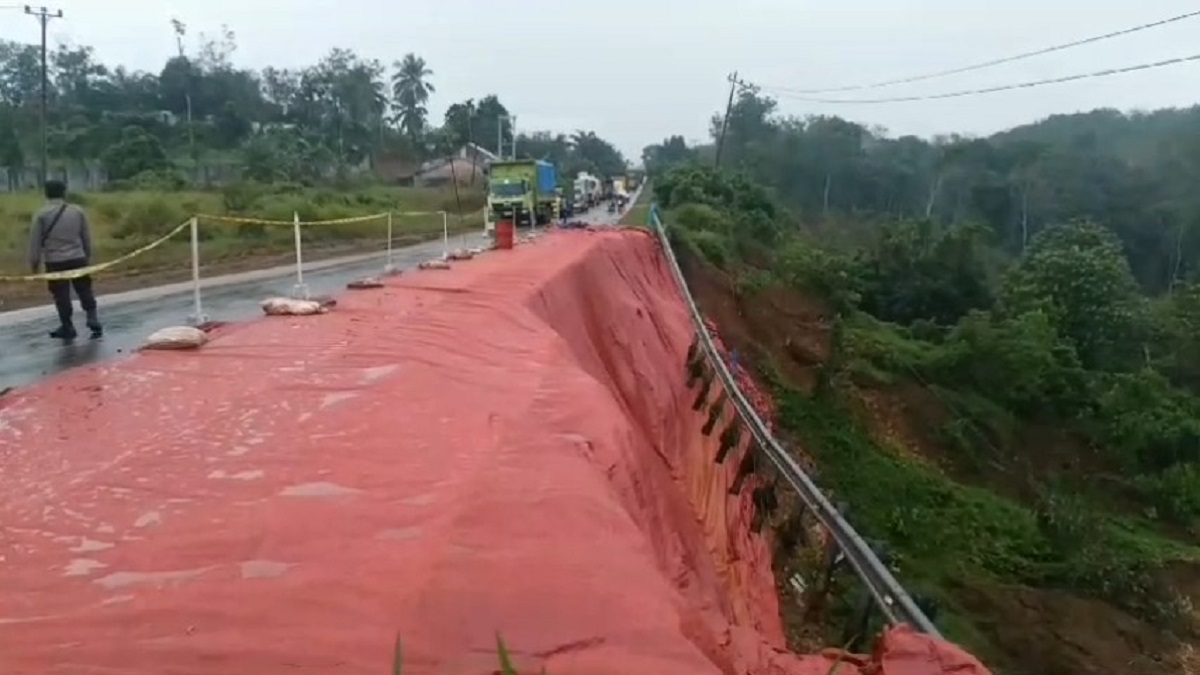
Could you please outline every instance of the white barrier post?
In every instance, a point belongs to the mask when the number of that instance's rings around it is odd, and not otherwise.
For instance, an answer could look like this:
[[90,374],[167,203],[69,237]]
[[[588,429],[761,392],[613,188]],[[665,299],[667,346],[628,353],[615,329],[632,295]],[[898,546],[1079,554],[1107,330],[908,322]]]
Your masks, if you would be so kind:
[[298,212],[294,212],[294,219],[293,223],[296,259],[296,283],[293,289],[293,297],[297,299],[309,299],[309,291],[304,282],[302,266],[302,240],[299,215]]
[[393,235],[394,229],[393,212],[389,211],[387,215],[387,239],[385,273],[392,273],[395,269],[393,255]]
[[449,256],[448,221],[447,211],[442,211],[440,212],[443,222],[443,239],[444,249],[443,258],[448,260]]
[[191,254],[193,297],[193,314],[188,318],[191,325],[197,327],[208,323],[209,317],[203,313],[200,280],[200,261],[199,244],[198,217],[193,217],[190,222]]

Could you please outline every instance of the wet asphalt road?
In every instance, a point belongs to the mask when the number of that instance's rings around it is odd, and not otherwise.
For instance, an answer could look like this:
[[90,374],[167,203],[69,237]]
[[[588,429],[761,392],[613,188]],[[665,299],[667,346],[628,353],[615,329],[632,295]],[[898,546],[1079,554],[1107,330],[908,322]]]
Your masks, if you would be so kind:
[[[106,336],[96,341],[88,340],[82,324],[82,314],[76,305],[76,325],[84,334],[71,344],[48,338],[48,333],[57,324],[52,306],[0,314],[0,389],[25,385],[74,367],[128,354],[137,348],[148,335],[161,328],[187,324],[194,307],[190,284],[173,284],[169,286],[98,298]],[[296,282],[293,268],[285,267],[206,280],[211,286],[202,290],[203,312],[213,321],[242,321],[261,316],[260,302],[268,297],[290,295]],[[306,268],[304,280],[312,295],[340,294],[351,280],[382,274],[386,261],[385,254],[357,256],[351,262],[313,263],[314,270]],[[398,269],[411,269],[424,260],[440,257],[444,249],[441,240],[393,251],[393,262]],[[483,245],[484,240],[476,233],[451,237],[450,248]]]
[[[194,309],[190,284],[184,283],[98,298],[105,334],[101,340],[91,341],[84,335],[74,342],[66,345],[47,336],[56,323],[52,306],[0,313],[0,390],[27,385],[74,367],[122,356],[135,350],[148,335],[162,328],[186,324]],[[260,302],[268,297],[290,295],[296,282],[293,266],[204,280],[209,286],[202,291],[204,313],[213,321],[243,321],[261,316]],[[351,280],[381,274],[386,263],[383,253],[370,256],[357,256],[351,261],[324,261],[305,266],[304,281],[312,295],[340,294]],[[398,269],[413,269],[421,262],[442,256],[444,244],[439,240],[393,251],[393,262]],[[487,240],[478,233],[450,236],[450,248],[484,246]],[[620,216],[599,208],[578,218],[595,224],[614,224]],[[77,306],[76,325],[83,332],[82,315]]]

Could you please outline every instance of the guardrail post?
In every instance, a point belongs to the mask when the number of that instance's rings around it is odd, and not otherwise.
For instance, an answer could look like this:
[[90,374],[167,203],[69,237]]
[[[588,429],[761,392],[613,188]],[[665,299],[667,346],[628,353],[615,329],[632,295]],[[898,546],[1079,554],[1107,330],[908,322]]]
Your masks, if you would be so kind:
[[855,612],[848,620],[843,629],[843,634],[840,642],[846,646],[847,651],[856,652],[861,648],[868,634],[875,604],[873,597],[869,591],[863,591],[862,596],[859,600]]
[[685,384],[689,390],[694,387],[697,381],[705,377],[708,372],[708,366],[705,360],[701,357],[694,360],[690,361],[687,367],[687,372],[688,378]]
[[705,370],[702,375],[702,385],[693,403],[692,408],[695,412],[701,410],[707,400],[710,391],[715,378],[715,374],[709,371]]
[[773,481],[755,488],[752,494],[752,500],[755,506],[755,513],[750,527],[755,534],[760,533],[765,524],[769,521],[776,511],[779,505],[776,493],[776,483]]
[[742,432],[740,420],[736,414],[730,421],[720,436],[720,444],[718,452],[715,458],[715,463],[723,464],[729,453],[739,445],[741,441]]
[[298,212],[294,212],[293,224],[296,260],[296,283],[293,289],[293,297],[297,299],[307,299],[310,297],[308,288],[303,279],[302,239],[300,221]]
[[741,461],[738,466],[736,474],[733,483],[729,489],[729,494],[736,496],[739,495],[746,481],[754,472],[756,465],[756,454],[759,450],[754,443],[751,443],[744,454]]
[[190,222],[191,257],[193,302],[193,313],[189,317],[189,323],[194,326],[200,326],[209,322],[208,316],[204,314],[202,304],[200,274],[199,232],[198,217],[194,216]]
[[710,406],[708,417],[705,423],[702,427],[702,433],[705,437],[711,435],[721,415],[728,400],[728,393],[722,388],[716,400]]

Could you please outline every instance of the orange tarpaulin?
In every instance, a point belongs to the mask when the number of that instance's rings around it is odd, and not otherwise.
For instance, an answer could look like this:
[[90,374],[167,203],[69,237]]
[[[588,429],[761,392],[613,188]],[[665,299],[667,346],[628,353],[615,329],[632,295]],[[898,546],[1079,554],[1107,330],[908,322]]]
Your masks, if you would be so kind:
[[[351,293],[327,316],[271,318],[219,329],[199,353],[145,353],[111,364],[79,369],[0,399],[0,464],[6,488],[0,502],[0,672],[142,674],[389,673],[394,639],[402,635],[406,674],[489,674],[497,668],[495,634],[501,634],[522,671],[581,674],[827,673],[832,660],[785,652],[767,544],[750,530],[750,491],[727,495],[735,463],[714,464],[717,439],[699,434],[705,415],[692,411],[683,365],[693,328],[655,240],[640,232],[558,233],[510,253],[485,255],[447,271],[390,278],[383,289]],[[888,635],[863,671],[902,675],[986,672],[952,646],[901,630]]]

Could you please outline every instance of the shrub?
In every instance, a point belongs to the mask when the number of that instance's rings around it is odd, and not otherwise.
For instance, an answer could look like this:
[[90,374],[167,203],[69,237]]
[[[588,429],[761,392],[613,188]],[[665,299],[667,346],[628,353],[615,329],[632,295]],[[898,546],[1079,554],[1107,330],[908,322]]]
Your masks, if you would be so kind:
[[188,219],[190,215],[175,201],[155,196],[138,198],[130,202],[128,207],[113,232],[113,236],[118,239],[153,239],[162,236],[176,226]]

